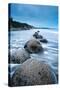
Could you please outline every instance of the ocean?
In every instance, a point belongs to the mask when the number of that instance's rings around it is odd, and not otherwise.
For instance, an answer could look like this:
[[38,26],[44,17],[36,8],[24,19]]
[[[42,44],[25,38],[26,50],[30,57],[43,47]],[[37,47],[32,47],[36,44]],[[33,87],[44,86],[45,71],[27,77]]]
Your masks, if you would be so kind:
[[[39,34],[41,34],[44,38],[48,40],[48,43],[41,43],[44,50],[42,53],[32,54],[31,53],[31,58],[35,58],[37,60],[43,61],[44,62],[50,65],[50,66],[54,72],[57,77],[58,80],[58,32],[53,30],[43,29],[32,29],[30,30],[20,30],[12,31],[8,32],[10,33],[10,43],[8,44],[10,47],[10,52],[13,53],[18,49],[23,48],[26,42],[30,39],[31,39],[34,33],[39,30],[40,31]],[[20,64],[14,65],[16,64],[10,64],[11,70],[12,71],[8,73],[11,73],[11,75],[14,73],[15,69],[12,69],[18,66]]]

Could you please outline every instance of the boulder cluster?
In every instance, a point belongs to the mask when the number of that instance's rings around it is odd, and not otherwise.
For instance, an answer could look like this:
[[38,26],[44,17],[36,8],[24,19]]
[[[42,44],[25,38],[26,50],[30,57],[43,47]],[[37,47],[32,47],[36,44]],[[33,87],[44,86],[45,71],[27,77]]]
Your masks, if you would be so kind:
[[[55,74],[51,68],[47,63],[43,62],[41,61],[43,60],[38,61],[40,60],[32,59],[30,56],[30,54],[36,53],[40,53],[41,52],[42,53],[44,49],[43,48],[41,44],[41,42],[43,39],[42,38],[44,37],[40,36],[41,39],[36,38],[34,35],[33,35],[35,38],[29,40],[25,43],[24,48],[20,49],[19,49],[12,54],[10,56],[10,63],[8,64],[21,64],[17,66],[19,67],[17,68],[16,69],[13,74],[11,78],[10,79],[10,86],[20,86],[35,85],[40,85],[51,84],[55,84],[57,81]],[[46,43],[46,41],[42,42],[45,43]]]

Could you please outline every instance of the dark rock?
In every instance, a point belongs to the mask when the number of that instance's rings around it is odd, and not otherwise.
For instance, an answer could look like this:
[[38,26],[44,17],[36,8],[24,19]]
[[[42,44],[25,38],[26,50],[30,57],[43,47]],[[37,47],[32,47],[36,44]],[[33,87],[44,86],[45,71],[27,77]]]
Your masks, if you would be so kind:
[[45,39],[40,39],[40,42],[44,43],[48,43],[49,42]]
[[43,38],[41,35],[39,37],[33,36],[34,37],[40,41],[40,42],[44,43],[48,43],[48,40]]
[[34,37],[37,39],[42,39],[43,37],[44,36],[40,35],[39,34],[40,31],[38,31],[34,33],[33,36]]
[[42,39],[44,37],[41,35],[33,35],[33,37],[35,37],[37,39]]

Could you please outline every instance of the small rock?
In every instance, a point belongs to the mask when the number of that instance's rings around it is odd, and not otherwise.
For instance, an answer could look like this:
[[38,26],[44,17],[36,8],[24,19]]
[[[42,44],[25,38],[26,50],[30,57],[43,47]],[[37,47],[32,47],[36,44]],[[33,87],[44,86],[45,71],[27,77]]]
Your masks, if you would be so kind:
[[42,37],[44,36],[40,35],[39,34],[40,31],[38,31],[34,33],[33,36],[34,37],[37,39],[39,38],[40,39],[44,38]]
[[40,39],[40,42],[44,43],[48,43],[49,42],[45,39]]
[[44,37],[41,35],[36,35],[38,36],[34,35],[32,36],[35,37],[37,39],[42,39]]

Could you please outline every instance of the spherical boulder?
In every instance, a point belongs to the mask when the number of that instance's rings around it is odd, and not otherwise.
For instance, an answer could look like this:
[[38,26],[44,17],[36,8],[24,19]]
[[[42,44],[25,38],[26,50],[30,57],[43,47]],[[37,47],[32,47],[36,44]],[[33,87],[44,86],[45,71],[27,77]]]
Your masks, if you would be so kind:
[[37,53],[43,51],[42,45],[41,44],[39,40],[35,39],[31,39],[28,41],[27,42],[24,46],[25,49],[30,53]]
[[35,85],[40,85],[51,84],[55,84],[57,82],[55,74],[51,69],[49,65],[40,61],[31,59],[29,59],[25,61],[21,66],[21,67],[18,68],[13,75],[12,79],[13,83],[12,81],[13,84],[11,85],[16,86],[22,86]]
[[13,64],[15,63],[16,65],[18,63],[19,64],[23,63],[26,59],[30,58],[30,53],[29,53],[23,48],[21,49],[16,50],[13,54],[12,52],[9,57],[10,57],[10,63],[14,63]]

